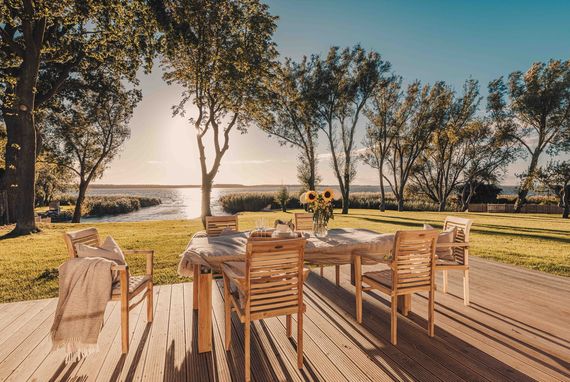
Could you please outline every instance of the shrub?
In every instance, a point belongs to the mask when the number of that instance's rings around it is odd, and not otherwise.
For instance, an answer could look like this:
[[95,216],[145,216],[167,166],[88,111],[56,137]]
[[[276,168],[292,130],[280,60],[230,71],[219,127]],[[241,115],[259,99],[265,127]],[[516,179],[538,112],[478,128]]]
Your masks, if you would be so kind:
[[224,195],[220,197],[219,201],[224,211],[232,214],[244,211],[259,211],[273,204],[275,200],[275,193],[264,193],[242,192],[240,193],[233,193]]
[[[159,205],[162,201],[158,198],[154,198],[138,196],[132,196],[118,195],[116,196],[90,196],[86,197],[82,207],[82,216],[99,216],[119,214],[132,212],[144,208]],[[67,205],[74,205],[77,197],[68,195],[63,195],[57,198],[62,206]]]
[[280,188],[275,197],[275,201],[280,205],[282,211],[286,213],[287,207],[287,203],[289,200],[289,193],[286,187],[284,186]]
[[[280,202],[276,201],[275,194],[267,192],[245,192],[241,193],[231,193],[220,197],[219,201],[225,212],[234,213],[245,211],[259,211],[269,206],[272,209],[278,209],[282,208]],[[350,208],[359,209],[379,209],[379,204],[380,193],[368,192],[357,192],[350,195]],[[429,201],[418,198],[411,198],[405,202],[405,209],[412,211],[437,211],[437,205]],[[298,196],[289,195],[289,198],[286,204],[286,208],[298,209],[303,207],[300,202]],[[392,193],[386,193],[386,210],[397,210],[397,203]],[[342,204],[342,199],[336,199],[333,203],[334,208],[341,208]],[[455,208],[455,204],[450,202],[449,209]]]

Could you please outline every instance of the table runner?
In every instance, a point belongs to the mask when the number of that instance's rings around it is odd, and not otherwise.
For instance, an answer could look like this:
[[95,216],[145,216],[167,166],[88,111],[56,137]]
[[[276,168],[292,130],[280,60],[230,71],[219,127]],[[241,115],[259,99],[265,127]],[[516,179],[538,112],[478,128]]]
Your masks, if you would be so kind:
[[[356,253],[363,256],[363,263],[368,264],[386,262],[393,246],[394,234],[382,234],[366,229],[336,228],[330,230],[326,238],[318,238],[312,234],[304,233],[307,240],[305,251],[305,261],[314,264],[348,264],[352,262],[352,255]],[[178,268],[179,275],[193,277],[193,265],[201,265],[219,271],[221,264],[226,261],[244,261],[246,246],[249,234],[248,232],[241,232],[213,237],[208,237],[204,231],[200,231],[193,236],[185,251],[181,256]]]

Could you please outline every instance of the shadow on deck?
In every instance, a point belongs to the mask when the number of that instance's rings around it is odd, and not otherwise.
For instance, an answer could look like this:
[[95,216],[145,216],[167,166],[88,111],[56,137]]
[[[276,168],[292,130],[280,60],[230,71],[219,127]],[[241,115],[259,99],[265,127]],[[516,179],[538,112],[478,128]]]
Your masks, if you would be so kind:
[[[325,279],[313,273],[306,282],[305,297],[307,311],[304,322],[305,340],[305,362],[303,371],[296,369],[296,344],[286,336],[284,317],[255,322],[252,328],[252,376],[255,381],[433,381],[484,380],[541,381],[570,380],[570,279],[563,278],[472,258],[471,287],[472,306],[464,307],[461,297],[461,276],[450,271],[450,294],[437,293],[436,316],[436,338],[430,339],[426,333],[427,299],[422,295],[414,295],[412,313],[406,318],[399,316],[399,344],[395,347],[389,343],[389,312],[386,300],[375,293],[365,295],[363,326],[354,321],[354,290],[349,283],[348,266],[343,267],[343,282],[339,288],[329,281],[334,277],[332,268],[325,269]],[[101,351],[81,362],[65,365],[63,351],[50,353],[49,334],[57,299],[30,301],[0,305],[0,380],[30,381],[114,381],[118,380],[171,381],[243,381],[243,326],[234,314],[231,352],[223,349],[223,296],[220,282],[214,283],[213,306],[213,352],[204,354],[197,353],[196,314],[191,305],[192,283],[155,286],[155,322],[147,325],[143,303],[131,312],[131,349],[127,355],[121,355],[118,303],[109,303],[99,342]]]

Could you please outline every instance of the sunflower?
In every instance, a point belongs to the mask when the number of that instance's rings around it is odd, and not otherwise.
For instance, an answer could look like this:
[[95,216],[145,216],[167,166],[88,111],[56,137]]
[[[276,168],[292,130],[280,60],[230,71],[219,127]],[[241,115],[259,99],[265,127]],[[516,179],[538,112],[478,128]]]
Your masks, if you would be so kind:
[[299,198],[301,204],[306,204],[307,202],[306,195],[308,194],[305,192],[301,194]]
[[329,202],[333,200],[334,198],[334,194],[333,190],[329,189],[325,189],[321,194],[325,202]]
[[314,191],[308,191],[306,194],[305,198],[308,203],[312,203],[312,202],[316,201],[318,194]]

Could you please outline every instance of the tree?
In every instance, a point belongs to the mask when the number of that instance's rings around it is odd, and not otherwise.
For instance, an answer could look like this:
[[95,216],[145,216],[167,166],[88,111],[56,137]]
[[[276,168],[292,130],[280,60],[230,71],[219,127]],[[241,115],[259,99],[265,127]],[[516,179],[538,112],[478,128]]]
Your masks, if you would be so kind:
[[67,191],[72,182],[73,175],[67,167],[58,165],[59,164],[47,162],[41,158],[40,158],[36,164],[36,183],[35,188],[36,202],[36,206],[46,206],[51,202],[56,194],[61,194]]
[[[256,0],[202,0],[190,2],[179,0],[153,1],[153,6],[162,30],[163,62],[166,71],[164,78],[169,84],[176,83],[185,88],[181,102],[174,109],[174,114],[185,115],[185,107],[190,101],[194,107],[190,122],[196,133],[201,172],[202,197],[201,208],[202,221],[211,214],[210,201],[212,185],[224,155],[229,148],[230,133],[235,129],[244,132],[255,116],[267,95],[266,89],[277,52],[272,38],[276,25],[276,17],[269,14],[268,6]],[[208,165],[206,157],[207,133],[211,133],[213,153],[213,159]]]
[[518,213],[526,201],[527,195],[536,179],[540,156],[545,152],[554,153],[561,149],[564,142],[570,134],[570,61],[551,60],[546,63],[535,62],[525,74],[519,71],[511,73],[507,86],[501,77],[489,83],[488,108],[495,123],[512,136],[530,157],[530,161],[526,172],[522,174],[515,209]]
[[380,211],[385,211],[385,197],[384,182],[385,174],[384,167],[391,150],[393,142],[403,125],[408,119],[411,109],[412,102],[403,102],[403,93],[401,87],[402,77],[393,77],[388,80],[386,86],[378,87],[373,96],[370,105],[366,107],[365,114],[370,122],[367,127],[365,136],[363,143],[365,150],[361,155],[363,162],[378,171],[380,190]]
[[373,51],[367,53],[361,46],[357,45],[352,48],[346,48],[340,51],[338,47],[332,47],[325,59],[314,55],[312,61],[313,66],[314,94],[315,99],[318,103],[318,113],[323,122],[320,126],[328,140],[333,170],[337,178],[342,197],[342,213],[347,215],[349,207],[350,186],[356,174],[356,162],[358,157],[355,153],[355,134],[361,112],[378,87],[385,86],[386,80],[385,76],[390,68],[390,63],[383,61],[378,53]]
[[563,218],[568,219],[570,216],[570,161],[551,161],[547,166],[539,169],[538,176],[539,181],[559,196],[560,200],[559,204],[563,209]]
[[442,103],[440,98],[445,96],[445,87],[443,83],[437,83],[432,86],[427,85],[421,86],[418,80],[408,86],[404,102],[400,105],[399,110],[410,108],[409,115],[395,136],[387,161],[387,166],[392,176],[384,177],[389,184],[398,204],[398,211],[404,211],[405,193],[407,184],[412,174],[416,161],[429,144],[433,132],[437,126],[434,115],[438,112],[437,107]]
[[126,2],[114,0],[99,1],[91,0],[78,1],[70,0],[50,1],[42,0],[0,1],[0,84],[0,106],[7,129],[8,140],[6,148],[7,178],[9,185],[11,205],[15,212],[16,224],[13,234],[22,234],[37,231],[34,220],[34,200],[35,166],[37,154],[37,128],[33,114],[63,88],[70,77],[86,63],[112,64],[115,69],[126,74],[133,82],[144,55],[150,66],[155,32],[144,0],[134,0]]
[[276,194],[275,199],[279,204],[281,206],[282,212],[287,212],[287,203],[290,199],[290,196],[288,190],[286,186],[282,186]]
[[298,176],[303,186],[310,190],[315,190],[318,183],[317,165],[318,161],[316,152],[319,121],[316,111],[315,103],[313,99],[309,73],[311,69],[305,56],[299,64],[287,58],[284,63],[276,67],[275,75],[269,84],[270,91],[265,112],[257,114],[257,123],[262,130],[278,138],[280,143],[299,149],[299,157]]
[[520,151],[516,143],[510,135],[506,134],[490,121],[482,118],[474,121],[470,123],[470,149],[466,152],[468,163],[463,171],[462,178],[462,189],[460,195],[460,210],[467,211],[469,204],[477,193],[480,187],[489,184],[497,183],[502,177],[508,165],[516,158]]
[[46,123],[46,138],[51,149],[48,154],[52,161],[67,168],[79,177],[78,195],[72,220],[73,223],[79,223],[81,218],[81,210],[87,189],[91,181],[101,176],[107,166],[119,152],[124,142],[130,135],[130,129],[128,124],[136,106],[142,97],[140,91],[135,89],[127,90],[121,83],[120,79],[115,77],[103,69],[90,73],[76,83],[75,87],[66,91],[65,96],[61,98],[57,112],[48,117]]
[[464,170],[468,165],[471,158],[470,151],[475,149],[473,139],[478,133],[476,124],[470,124],[479,104],[479,88],[476,80],[467,80],[463,87],[463,95],[457,99],[455,92],[444,85],[440,99],[442,104],[438,105],[438,111],[434,116],[435,129],[432,135],[430,144],[421,154],[413,172],[413,178],[416,186],[438,206],[438,211],[444,211],[449,197],[461,180],[461,176]]

